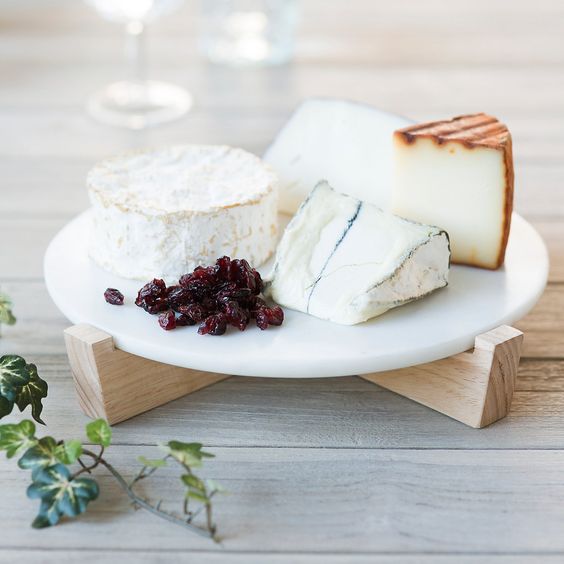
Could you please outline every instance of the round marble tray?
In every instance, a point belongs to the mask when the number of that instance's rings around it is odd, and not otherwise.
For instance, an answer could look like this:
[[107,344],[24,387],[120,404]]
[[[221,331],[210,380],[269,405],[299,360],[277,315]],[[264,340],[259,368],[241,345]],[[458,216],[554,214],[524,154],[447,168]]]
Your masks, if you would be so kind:
[[[51,298],[72,323],[88,323],[113,335],[117,347],[127,352],[158,361],[188,368],[235,375],[296,378],[342,376],[396,369],[444,358],[471,348],[477,335],[503,324],[511,324],[525,315],[538,300],[546,284],[548,272],[548,257],[544,243],[536,231],[519,215],[514,214],[505,266],[497,272],[462,266],[452,266],[449,286],[424,299],[393,310],[368,322],[355,326],[341,326],[287,309],[284,326],[263,331],[251,326],[246,332],[231,331],[223,337],[200,336],[194,327],[185,327],[169,332],[162,331],[154,319],[132,303],[142,282],[122,279],[100,269],[86,256],[90,212],[85,212],[62,229],[51,242],[45,257],[45,279]],[[108,287],[118,287],[126,297],[126,305],[117,307],[104,303],[103,292]],[[269,271],[266,264],[262,272]]]

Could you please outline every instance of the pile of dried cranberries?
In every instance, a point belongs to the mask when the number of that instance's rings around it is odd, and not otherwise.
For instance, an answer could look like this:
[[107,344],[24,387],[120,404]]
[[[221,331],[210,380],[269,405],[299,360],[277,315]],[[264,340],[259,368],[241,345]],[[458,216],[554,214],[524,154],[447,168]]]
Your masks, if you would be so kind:
[[[261,276],[246,260],[221,257],[214,265],[206,267],[197,267],[192,273],[183,275],[177,285],[167,286],[162,279],[154,279],[139,290],[135,304],[151,314],[158,314],[159,325],[167,331],[182,326],[199,324],[198,334],[223,335],[230,324],[241,331],[245,330],[251,319],[255,319],[256,325],[262,330],[283,324],[284,312],[279,306],[271,307],[260,297],[263,287]],[[117,306],[123,304],[123,295],[117,290],[108,288],[104,294],[107,302]]]

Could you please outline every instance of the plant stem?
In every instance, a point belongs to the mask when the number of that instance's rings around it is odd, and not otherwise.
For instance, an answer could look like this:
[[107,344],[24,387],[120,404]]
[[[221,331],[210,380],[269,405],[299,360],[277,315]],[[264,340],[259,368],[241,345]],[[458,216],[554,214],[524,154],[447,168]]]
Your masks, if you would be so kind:
[[88,472],[89,473],[101,463],[103,452],[104,454],[104,448],[102,445],[98,454],[98,455],[85,450],[82,453],[86,454],[94,459],[93,465],[88,466],[84,465],[79,459],[79,462],[82,467],[80,470],[73,474],[72,478],[74,479],[84,472]]
[[214,529],[208,527],[207,529],[195,525],[161,510],[136,494],[120,473],[109,463],[104,459],[89,450],[84,449],[83,453],[88,456],[96,460],[100,464],[107,468],[134,504],[139,506],[159,517],[173,523],[188,529],[198,534],[212,539],[217,542]]
[[[130,488],[134,486],[137,482],[150,476],[159,469],[158,468],[158,467],[149,468],[149,469],[146,473],[146,471],[148,467],[147,466],[143,466],[140,471],[135,477],[129,484]],[[163,459],[166,460],[166,457]]]
[[215,533],[215,529],[212,518],[212,507],[210,502],[209,501],[205,504],[206,510],[206,522],[208,530],[210,531],[213,536]]
[[78,458],[77,461],[79,464],[86,472],[91,473],[91,469],[84,464],[80,458]]

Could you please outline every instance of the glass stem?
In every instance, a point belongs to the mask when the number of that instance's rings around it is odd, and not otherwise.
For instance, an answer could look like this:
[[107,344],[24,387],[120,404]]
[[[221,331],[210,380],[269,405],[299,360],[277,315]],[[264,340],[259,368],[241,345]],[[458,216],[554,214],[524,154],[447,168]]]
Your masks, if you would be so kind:
[[126,34],[127,38],[126,47],[126,56],[129,64],[132,80],[136,82],[142,82],[146,80],[146,69],[147,65],[146,58],[145,26],[143,22],[139,21],[131,21],[126,26]]

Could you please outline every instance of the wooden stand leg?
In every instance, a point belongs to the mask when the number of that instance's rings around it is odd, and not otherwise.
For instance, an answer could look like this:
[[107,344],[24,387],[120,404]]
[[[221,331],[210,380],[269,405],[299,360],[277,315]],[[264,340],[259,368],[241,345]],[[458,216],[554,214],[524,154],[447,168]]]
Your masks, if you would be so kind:
[[520,331],[508,326],[502,326],[476,337],[474,350],[462,353],[442,360],[403,369],[366,375],[362,377],[383,387],[449,416],[474,428],[482,428],[506,416],[510,409],[520,357],[523,335]]
[[225,379],[230,376],[181,368],[153,361],[115,349],[112,336],[90,325],[76,325],[65,330],[65,341],[73,376],[81,407],[85,414],[93,418],[103,417],[111,424],[120,422],[180,397]]
[[[503,326],[476,337],[474,350],[437,361],[404,369],[363,375],[365,379],[422,404],[475,428],[484,427],[504,417],[509,412],[519,363],[523,334],[512,327]],[[114,424],[229,377],[225,375],[192,370],[156,362],[116,349],[110,335],[90,325],[75,325],[65,331],[66,346],[81,406],[84,412],[91,417],[103,417]]]

